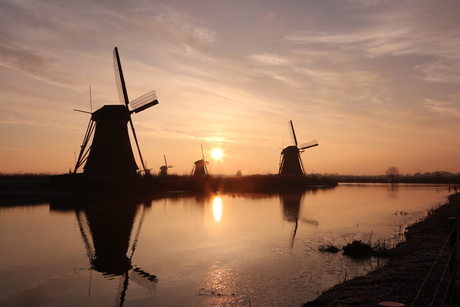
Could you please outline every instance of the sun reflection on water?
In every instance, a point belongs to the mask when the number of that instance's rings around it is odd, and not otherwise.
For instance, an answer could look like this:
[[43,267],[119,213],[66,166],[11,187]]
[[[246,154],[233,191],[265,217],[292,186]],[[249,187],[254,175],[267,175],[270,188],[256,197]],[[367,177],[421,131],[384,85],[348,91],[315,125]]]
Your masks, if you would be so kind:
[[218,223],[221,221],[222,215],[222,202],[221,198],[217,196],[213,200],[213,213],[216,223]]
[[198,289],[197,295],[200,299],[196,302],[201,306],[209,307],[212,306],[251,306],[250,301],[246,294],[241,293],[241,289],[237,285],[240,278],[234,270],[222,268],[217,265],[211,267],[206,279],[206,285]]

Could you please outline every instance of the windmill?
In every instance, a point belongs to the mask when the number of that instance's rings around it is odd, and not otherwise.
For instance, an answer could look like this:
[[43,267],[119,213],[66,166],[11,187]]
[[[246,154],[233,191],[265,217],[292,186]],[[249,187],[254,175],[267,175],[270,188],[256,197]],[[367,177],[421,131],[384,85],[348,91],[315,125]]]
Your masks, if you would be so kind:
[[194,162],[194,167],[192,171],[192,174],[195,176],[204,176],[208,175],[208,171],[206,165],[207,164],[209,164],[209,162],[205,160],[203,149],[203,147],[201,144],[202,157],[203,158]]
[[291,135],[293,139],[295,145],[288,146],[282,150],[280,159],[281,159],[279,170],[279,174],[284,175],[304,175],[304,170],[300,155],[302,153],[307,149],[318,145],[317,141],[315,140],[302,144],[298,146],[297,140],[292,120],[290,120],[290,127]]
[[168,176],[168,172],[167,170],[168,168],[172,168],[173,166],[168,165],[167,162],[165,154],[164,157],[165,165],[161,166],[160,169],[159,176]]
[[[105,175],[113,177],[123,177],[134,175],[138,169],[131,146],[127,125],[129,123],[139,156],[140,162],[142,167],[142,171],[147,171],[144,163],[131,117],[131,113],[138,113],[152,106],[158,104],[155,91],[151,91],[132,101],[129,101],[120,60],[117,47],[115,47],[113,53],[115,77],[116,84],[121,105],[105,105],[91,114],[91,118],[87,128],[78,158],[75,166],[74,173],[85,163],[84,170],[84,174],[101,175]],[[92,142],[90,146],[88,145],[92,138]]]

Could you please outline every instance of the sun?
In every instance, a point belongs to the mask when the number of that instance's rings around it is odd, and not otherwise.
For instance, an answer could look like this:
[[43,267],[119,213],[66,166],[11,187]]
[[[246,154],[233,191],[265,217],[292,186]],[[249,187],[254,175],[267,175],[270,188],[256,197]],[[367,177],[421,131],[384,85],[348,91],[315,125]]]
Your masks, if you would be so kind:
[[216,148],[212,150],[211,154],[213,159],[218,160],[222,159],[223,155],[224,155],[222,149],[218,148]]

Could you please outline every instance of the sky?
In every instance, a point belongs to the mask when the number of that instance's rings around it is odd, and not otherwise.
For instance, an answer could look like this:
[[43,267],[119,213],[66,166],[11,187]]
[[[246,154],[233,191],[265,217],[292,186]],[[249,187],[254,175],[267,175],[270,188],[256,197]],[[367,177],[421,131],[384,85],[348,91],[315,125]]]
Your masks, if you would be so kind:
[[[282,148],[292,144],[288,123],[292,119],[299,144],[317,139],[319,146],[308,149],[301,155],[306,172],[363,175],[380,175],[393,165],[403,174],[441,171],[460,173],[460,1],[358,0],[253,0],[249,1],[195,0],[152,1],[148,0],[81,0],[77,1],[39,0],[0,0],[0,172],[66,173],[73,169],[91,115],[73,110],[94,111],[107,104],[119,104],[113,69],[113,48],[118,47],[130,101],[154,89],[160,104],[132,116],[142,154],[148,168],[157,173],[167,157],[171,173],[182,175],[191,173],[194,161],[202,158],[201,146],[211,174],[277,174]],[[225,155],[220,160],[212,159],[210,152],[220,147]]]

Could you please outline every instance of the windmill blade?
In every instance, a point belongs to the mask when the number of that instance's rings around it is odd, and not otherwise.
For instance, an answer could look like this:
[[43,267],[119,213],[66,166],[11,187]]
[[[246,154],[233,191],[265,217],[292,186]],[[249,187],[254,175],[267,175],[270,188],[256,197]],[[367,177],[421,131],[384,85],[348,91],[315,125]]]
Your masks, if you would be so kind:
[[88,114],[92,114],[92,112],[85,111],[76,109],[74,109],[74,111]]
[[73,173],[75,174],[79,168],[87,159],[91,146],[87,147],[90,140],[94,132],[95,128],[95,122],[90,119],[88,125],[84,138],[83,142],[81,146],[79,155]]
[[124,106],[128,106],[129,102],[128,96],[125,84],[122,68],[121,64],[117,47],[115,47],[114,50],[114,57],[113,59],[114,63],[114,67],[115,79],[118,93],[119,97],[120,103],[126,105]]
[[[121,63],[117,47],[114,47],[114,58],[113,56],[114,63],[114,67],[115,79],[117,87],[120,103],[128,107],[129,103],[129,100],[124,79]],[[139,155],[142,166],[142,170],[146,170],[140,149],[133,123],[130,116],[129,121],[133,135]]]
[[157,99],[156,93],[155,90],[153,90],[135,99],[129,103],[132,109],[131,113],[137,113],[155,105],[159,103]]
[[303,150],[309,148],[314,147],[319,145],[317,141],[318,140],[312,140],[312,141],[305,143],[304,143],[300,145],[300,149]]
[[146,171],[146,169],[142,156],[138,141],[134,127],[133,123],[130,116],[129,121],[133,135],[136,145],[136,146],[138,150],[139,157],[142,165],[142,170]]
[[164,156],[165,166],[167,166],[167,162],[165,154]]
[[293,139],[295,146],[298,146],[298,144],[294,128],[292,121],[291,119],[290,121],[290,126],[291,136]]
[[205,161],[204,153],[202,143],[201,145],[202,157],[203,161]]

